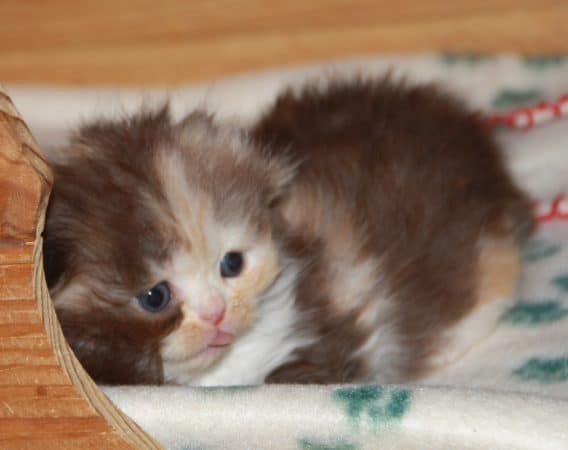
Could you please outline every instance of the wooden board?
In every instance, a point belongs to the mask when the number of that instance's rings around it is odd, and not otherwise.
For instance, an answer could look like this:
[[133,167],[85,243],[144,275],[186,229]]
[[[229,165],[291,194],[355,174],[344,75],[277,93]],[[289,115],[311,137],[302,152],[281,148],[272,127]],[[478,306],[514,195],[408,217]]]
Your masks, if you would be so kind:
[[31,135],[6,94],[0,85],[0,449],[40,449],[44,450],[81,449],[158,449],[158,445],[117,409],[100,391],[84,371],[65,342],[47,291],[43,273],[41,237],[47,200],[52,183],[52,176],[48,166]]
[[0,74],[3,82],[75,84],[169,84],[208,80],[241,72],[303,63],[331,58],[387,52],[410,52],[434,50],[481,52],[568,53],[568,1],[564,0],[309,0],[266,1],[262,0],[119,0],[94,2],[67,0],[3,0],[0,4]]

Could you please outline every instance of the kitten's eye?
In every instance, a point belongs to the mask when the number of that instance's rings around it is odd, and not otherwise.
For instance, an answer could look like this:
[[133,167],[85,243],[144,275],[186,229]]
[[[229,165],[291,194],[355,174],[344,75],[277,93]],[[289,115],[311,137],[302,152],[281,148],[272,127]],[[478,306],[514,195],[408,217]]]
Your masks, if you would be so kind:
[[171,292],[166,282],[160,282],[153,287],[148,291],[136,297],[140,306],[148,312],[156,313],[162,311],[169,303],[171,299]]
[[242,270],[243,264],[243,257],[242,253],[233,251],[225,254],[220,263],[220,271],[222,276],[226,278],[231,277],[235,277],[239,275]]

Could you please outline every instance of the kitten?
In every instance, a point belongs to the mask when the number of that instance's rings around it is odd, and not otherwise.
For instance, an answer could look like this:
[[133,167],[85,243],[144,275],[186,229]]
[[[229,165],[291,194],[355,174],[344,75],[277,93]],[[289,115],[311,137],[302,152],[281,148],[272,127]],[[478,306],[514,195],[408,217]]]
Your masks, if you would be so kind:
[[176,124],[166,110],[143,112],[122,120],[100,121],[81,127],[53,165],[55,184],[47,217],[44,245],[46,278],[65,336],[82,364],[96,381],[109,384],[164,383],[223,385],[274,382],[336,383],[343,382],[402,382],[412,380],[454,360],[487,333],[510,302],[519,267],[518,245],[533,229],[530,202],[510,181],[499,150],[480,118],[433,86],[412,87],[384,80],[335,82],[321,88],[311,84],[298,91],[285,90],[249,133],[216,122],[204,113],[196,112]]

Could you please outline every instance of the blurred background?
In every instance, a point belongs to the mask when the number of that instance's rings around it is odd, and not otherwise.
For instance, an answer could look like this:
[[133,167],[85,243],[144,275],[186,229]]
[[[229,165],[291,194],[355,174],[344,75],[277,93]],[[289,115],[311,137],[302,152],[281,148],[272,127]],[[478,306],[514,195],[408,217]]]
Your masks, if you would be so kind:
[[515,52],[529,54],[553,54],[568,53],[568,0],[285,0],[280,2],[256,0],[116,0],[88,1],[58,0],[0,0],[0,80],[9,83],[76,85],[168,85],[209,80],[261,69],[294,65],[340,57],[440,50],[448,52]]

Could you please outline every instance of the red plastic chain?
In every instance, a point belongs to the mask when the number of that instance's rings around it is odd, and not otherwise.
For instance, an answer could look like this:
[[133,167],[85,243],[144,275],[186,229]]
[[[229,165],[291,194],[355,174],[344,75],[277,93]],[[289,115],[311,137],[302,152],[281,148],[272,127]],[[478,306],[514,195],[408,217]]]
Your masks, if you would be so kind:
[[561,117],[568,116],[568,94],[562,96],[555,101],[547,102],[542,102],[532,107],[516,109],[509,113],[503,114],[496,114],[489,116],[488,123],[493,126],[505,126],[509,128],[526,129],[530,129],[535,125],[547,122]]
[[[532,107],[517,109],[505,114],[495,114],[488,117],[487,122],[490,126],[504,126],[508,128],[528,130],[539,124],[545,123],[563,117],[568,117],[568,94],[560,97],[555,101],[547,102],[541,102]],[[568,195],[564,194],[559,194],[550,201],[539,201],[535,200],[534,205],[536,218],[539,224],[557,220],[568,220]]]
[[558,194],[552,201],[546,202],[535,202],[535,214],[538,222],[541,223],[549,222],[555,220],[568,220],[568,196],[565,194]]

